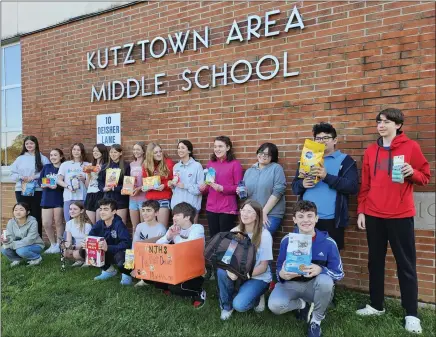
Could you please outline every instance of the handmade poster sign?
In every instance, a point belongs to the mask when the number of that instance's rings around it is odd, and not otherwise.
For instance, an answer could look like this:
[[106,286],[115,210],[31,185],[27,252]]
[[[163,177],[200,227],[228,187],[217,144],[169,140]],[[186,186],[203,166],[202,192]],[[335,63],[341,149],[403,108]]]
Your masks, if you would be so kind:
[[175,244],[160,244],[139,242],[135,242],[134,247],[135,256],[134,261],[134,273],[136,278],[160,282],[174,285],[202,275],[203,275],[205,270],[204,251],[204,239],[197,239],[191,241]]

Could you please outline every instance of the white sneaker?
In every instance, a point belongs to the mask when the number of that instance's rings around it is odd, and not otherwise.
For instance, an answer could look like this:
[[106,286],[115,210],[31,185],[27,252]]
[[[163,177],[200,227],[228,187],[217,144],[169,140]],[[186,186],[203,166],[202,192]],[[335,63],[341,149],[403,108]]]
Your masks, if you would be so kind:
[[21,261],[19,260],[15,260],[17,261],[13,261],[10,265],[10,267],[14,267],[19,265]]
[[31,266],[39,265],[41,263],[42,259],[42,257],[40,257],[38,258],[33,260],[29,260],[28,263],[28,267]]
[[48,249],[44,251],[44,254],[51,254],[53,253],[53,249],[55,245],[56,244],[52,244]]
[[254,306],[254,311],[257,313],[263,312],[265,309],[265,297],[263,294],[260,298],[259,303],[255,308]]
[[83,265],[84,263],[84,261],[77,261],[73,263],[72,266],[73,267],[79,267]]
[[360,309],[356,311],[356,314],[362,316],[379,316],[384,314],[385,313],[385,309],[384,309],[381,311],[377,310],[369,305],[366,305],[365,308]]
[[89,265],[85,263],[84,262],[81,266],[81,268],[85,268],[90,266]]
[[60,244],[57,244],[53,246],[51,253],[55,254],[59,254],[61,251],[59,245]]
[[227,310],[221,310],[221,312],[220,319],[223,320],[228,320],[231,316],[233,312],[233,309],[229,311]]
[[405,329],[409,332],[417,334],[421,334],[422,332],[422,328],[420,323],[420,319],[414,316],[406,316],[405,319]]
[[141,280],[135,284],[134,287],[138,287],[146,286],[150,285],[143,280]]

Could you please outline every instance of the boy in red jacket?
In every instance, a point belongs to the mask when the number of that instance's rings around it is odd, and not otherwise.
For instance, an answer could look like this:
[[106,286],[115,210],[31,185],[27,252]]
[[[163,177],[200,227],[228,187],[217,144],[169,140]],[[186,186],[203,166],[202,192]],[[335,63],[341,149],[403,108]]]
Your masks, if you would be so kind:
[[[391,108],[381,111],[376,118],[378,131],[381,137],[367,148],[364,154],[362,170],[362,182],[358,198],[358,229],[366,229],[369,253],[368,258],[370,299],[372,303],[361,309],[357,310],[357,314],[366,316],[383,314],[385,311],[383,307],[384,297],[384,278],[385,260],[388,240],[397,264],[397,271],[401,293],[402,305],[406,311],[405,326],[407,331],[415,333],[422,333],[420,321],[417,317],[418,301],[418,286],[416,268],[416,255],[414,229],[414,220],[415,210],[413,196],[413,184],[426,185],[430,178],[430,166],[421,151],[420,147],[415,141],[411,140],[400,130],[404,122],[404,116],[401,110]],[[393,163],[402,158],[403,155],[404,162],[397,173],[393,174]]]

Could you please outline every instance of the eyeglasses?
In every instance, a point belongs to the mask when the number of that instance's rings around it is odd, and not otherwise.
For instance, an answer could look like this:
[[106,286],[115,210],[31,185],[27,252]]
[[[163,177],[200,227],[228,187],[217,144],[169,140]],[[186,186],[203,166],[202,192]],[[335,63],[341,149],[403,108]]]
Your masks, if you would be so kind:
[[314,138],[316,142],[317,141],[324,141],[326,142],[334,138],[331,136],[325,136],[323,137],[316,137]]
[[267,157],[271,157],[271,155],[269,153],[265,152],[258,152],[257,154],[260,156]]

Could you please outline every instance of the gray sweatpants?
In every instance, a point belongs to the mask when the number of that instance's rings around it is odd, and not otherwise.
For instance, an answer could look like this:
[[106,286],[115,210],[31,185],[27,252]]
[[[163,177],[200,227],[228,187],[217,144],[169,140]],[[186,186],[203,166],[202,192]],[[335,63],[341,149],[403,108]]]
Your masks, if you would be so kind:
[[317,321],[322,321],[325,316],[325,312],[333,296],[334,290],[334,283],[331,277],[324,274],[320,274],[309,282],[287,281],[283,283],[278,282],[276,285],[269,298],[268,305],[269,309],[275,314],[279,315],[287,312],[301,308],[301,303],[300,298],[309,303],[314,303],[313,318]]

